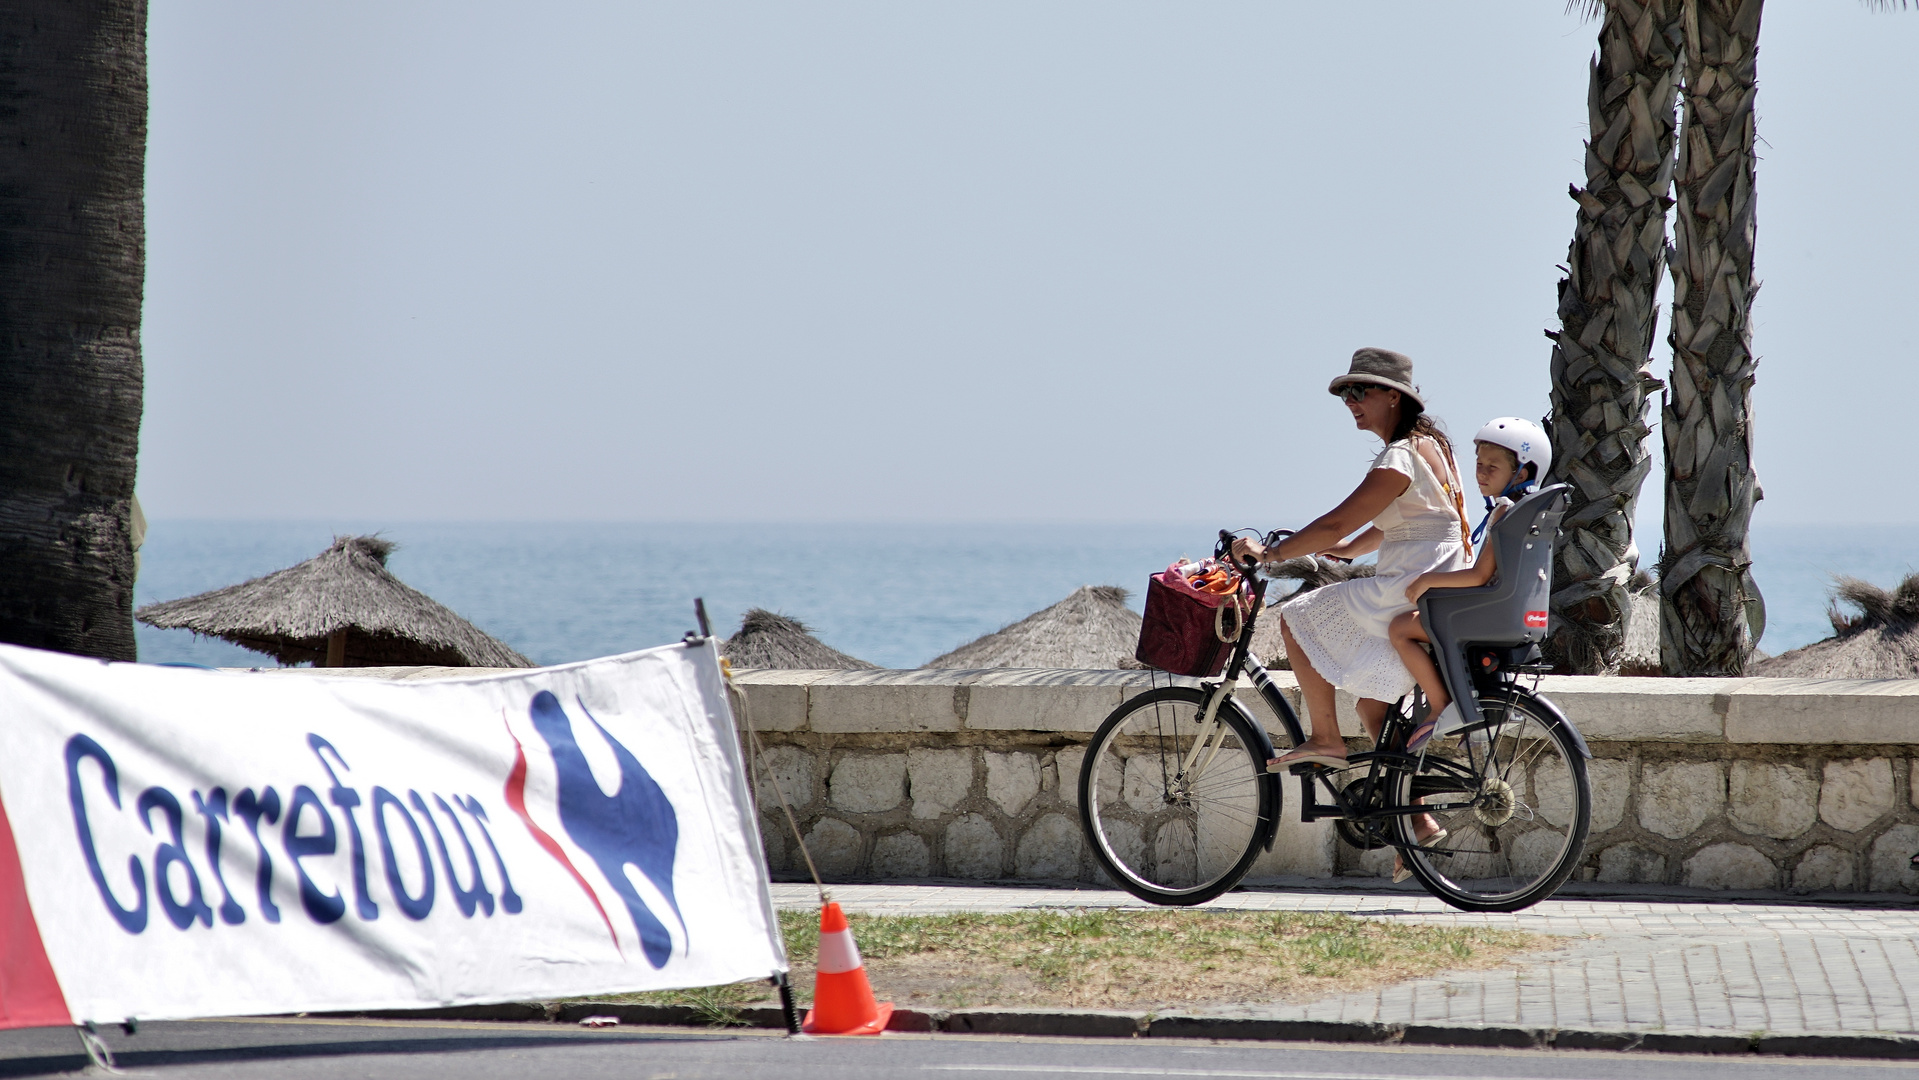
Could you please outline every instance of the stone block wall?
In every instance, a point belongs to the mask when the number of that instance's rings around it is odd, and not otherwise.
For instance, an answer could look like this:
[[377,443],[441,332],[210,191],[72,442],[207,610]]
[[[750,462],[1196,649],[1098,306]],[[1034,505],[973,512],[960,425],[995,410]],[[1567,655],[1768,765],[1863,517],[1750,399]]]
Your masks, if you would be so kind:
[[[1919,681],[1728,679],[1546,678],[1539,689],[1558,702],[1589,741],[1595,818],[1580,876],[1588,880],[1677,884],[1707,888],[1919,892],[1908,858],[1919,849]],[[1076,783],[1085,741],[1115,705],[1148,685],[1146,672],[999,670],[987,671],[741,672],[749,717],[768,748],[757,779],[766,847],[776,874],[801,877],[806,870],[772,789],[777,778],[823,877],[839,881],[933,877],[1094,882],[1101,878],[1079,832]],[[1392,851],[1360,852],[1336,842],[1329,822],[1299,823],[1296,784],[1288,780],[1281,835],[1248,879],[1387,874]],[[1362,747],[1350,699],[1341,698],[1342,729]],[[1280,727],[1248,687],[1239,694],[1272,731]]]
[[1793,891],[1916,891],[1909,859],[1919,848],[1919,803],[1913,802],[1911,747],[1883,746],[1729,748],[1724,760],[1712,761],[1656,744],[1639,747],[1602,746],[1590,764],[1595,793],[1595,818],[1585,877],[1612,882],[1662,882],[1707,888],[1786,889]]
[[1919,794],[1912,785],[1919,754],[1919,682],[1894,680],[1705,679],[1548,679],[1541,686],[1586,734],[1595,756],[1588,764],[1594,796],[1594,818],[1581,878],[1610,882],[1649,882],[1718,889],[1776,889],[1797,892],[1919,892],[1919,878],[1908,861],[1919,848]]

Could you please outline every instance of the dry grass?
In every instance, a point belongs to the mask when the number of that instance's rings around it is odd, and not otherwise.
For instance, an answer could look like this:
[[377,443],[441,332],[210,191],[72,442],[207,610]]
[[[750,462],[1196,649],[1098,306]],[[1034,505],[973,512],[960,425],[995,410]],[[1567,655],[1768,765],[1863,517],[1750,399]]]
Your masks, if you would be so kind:
[[[1492,967],[1523,951],[1547,945],[1539,935],[1483,928],[1445,928],[1370,920],[1328,913],[1256,913],[1170,909],[1145,911],[1098,909],[930,916],[850,916],[876,994],[904,1006],[926,1009],[1000,1006],[1137,1009],[1190,1008],[1229,1003],[1303,1000],[1454,970]],[[803,998],[812,984],[818,915],[810,910],[780,913],[795,985]],[[719,1009],[771,999],[766,983],[638,996],[643,999]]]

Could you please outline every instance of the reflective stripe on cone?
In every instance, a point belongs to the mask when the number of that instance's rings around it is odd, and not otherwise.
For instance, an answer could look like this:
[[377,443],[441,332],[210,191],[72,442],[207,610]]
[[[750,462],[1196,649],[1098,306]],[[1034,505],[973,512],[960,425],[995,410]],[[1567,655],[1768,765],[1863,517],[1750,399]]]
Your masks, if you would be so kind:
[[850,929],[836,932],[822,932],[819,940],[817,970],[821,974],[835,974],[857,970],[864,966]]

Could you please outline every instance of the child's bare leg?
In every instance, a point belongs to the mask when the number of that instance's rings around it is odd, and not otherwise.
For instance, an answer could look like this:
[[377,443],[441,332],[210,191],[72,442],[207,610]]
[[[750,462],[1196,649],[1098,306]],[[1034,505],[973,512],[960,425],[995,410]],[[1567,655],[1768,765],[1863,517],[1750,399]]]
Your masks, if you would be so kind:
[[[1430,707],[1429,722],[1449,701],[1431,656],[1419,645],[1426,640],[1417,611],[1403,613],[1389,624],[1389,637],[1405,665],[1426,694]],[[1415,839],[1423,843],[1440,829],[1438,823],[1427,813],[1415,817],[1413,824]],[[1394,879],[1401,880],[1404,876],[1402,857],[1396,853]]]
[[1389,627],[1389,637],[1397,653],[1424,693],[1434,715],[1443,710],[1451,701],[1433,659],[1421,645],[1428,640],[1421,625],[1417,611],[1403,613],[1394,619]]

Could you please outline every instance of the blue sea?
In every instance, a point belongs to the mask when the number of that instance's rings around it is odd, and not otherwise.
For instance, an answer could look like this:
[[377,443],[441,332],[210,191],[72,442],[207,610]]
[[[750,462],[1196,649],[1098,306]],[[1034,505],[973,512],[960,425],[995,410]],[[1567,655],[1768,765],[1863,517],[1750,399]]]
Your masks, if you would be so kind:
[[[297,563],[322,551],[336,533],[376,532],[398,543],[389,569],[538,663],[551,665],[673,642],[695,626],[694,597],[703,597],[717,633],[730,636],[746,609],[759,606],[799,618],[830,646],[885,667],[910,668],[1058,601],[1082,584],[1115,584],[1131,589],[1137,610],[1148,575],[1181,556],[1210,555],[1213,531],[1199,525],[948,525],[544,523],[324,523],[173,520],[150,523],[135,594],[139,606],[229,585]],[[1769,609],[1762,650],[1775,654],[1830,635],[1826,613],[1833,574],[1847,574],[1888,587],[1919,567],[1919,539],[1913,526],[1818,526],[1756,527],[1753,537],[1755,572]],[[270,665],[271,659],[214,639],[138,626],[140,660],[230,666]]]

